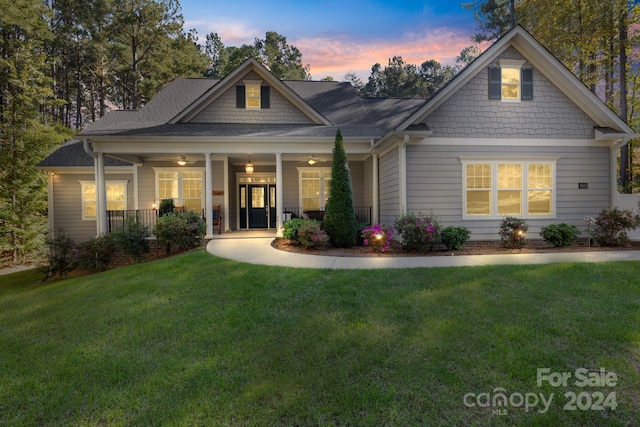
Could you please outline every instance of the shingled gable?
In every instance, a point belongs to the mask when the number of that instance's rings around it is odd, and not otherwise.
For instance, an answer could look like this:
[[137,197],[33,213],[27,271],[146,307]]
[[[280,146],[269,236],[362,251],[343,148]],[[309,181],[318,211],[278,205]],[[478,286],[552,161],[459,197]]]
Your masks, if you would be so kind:
[[422,122],[441,105],[479,73],[484,71],[498,56],[511,46],[521,53],[535,68],[541,72],[572,101],[582,109],[599,127],[617,129],[620,133],[632,138],[636,133],[582,82],[519,24],[493,44],[444,87],[433,96],[418,110],[396,127],[396,132],[402,132],[417,124]]
[[168,122],[171,124],[186,123],[209,105],[222,94],[231,89],[246,75],[252,71],[258,74],[264,81],[281,94],[317,125],[325,125],[330,126],[334,124],[313,108],[306,102],[295,92],[276,77],[254,58],[249,58],[233,71],[208,90],[190,105]]

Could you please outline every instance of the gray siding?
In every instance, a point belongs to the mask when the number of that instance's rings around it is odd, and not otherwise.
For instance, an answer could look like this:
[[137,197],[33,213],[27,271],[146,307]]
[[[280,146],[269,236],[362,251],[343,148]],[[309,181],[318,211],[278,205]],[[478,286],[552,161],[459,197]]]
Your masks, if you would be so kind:
[[[257,123],[292,124],[313,124],[313,121],[289,101],[273,87],[271,87],[270,94],[270,108],[266,109],[250,109],[236,108],[236,89],[234,85],[196,115],[189,123]],[[251,80],[260,80],[260,76],[253,71],[242,78],[238,84],[242,84],[242,79]]]
[[[488,72],[484,68],[424,121],[433,131],[433,137],[498,138],[540,138],[589,139],[593,138],[595,123],[575,104],[555,86],[538,70],[534,69],[534,100],[509,103],[488,99]],[[499,59],[525,59],[511,46],[501,55]],[[525,63],[525,67],[531,67],[530,63]]]
[[399,181],[399,153],[398,148],[396,148],[380,156],[379,161],[379,193],[380,223],[390,225],[392,225],[400,212],[399,199],[400,184]]
[[[94,173],[80,174],[65,174],[59,173],[54,176],[54,182],[53,195],[48,195],[54,197],[54,224],[53,228],[56,235],[61,231],[67,236],[79,242],[86,241],[96,236],[96,220],[82,220],[82,198],[80,181],[94,181]],[[106,180],[127,180],[127,201],[129,209],[133,209],[134,204],[133,191],[133,175],[124,173],[113,174],[107,173]]]
[[[441,221],[443,226],[465,226],[471,230],[473,240],[497,240],[500,220],[463,220],[462,191],[462,166],[458,156],[559,157],[556,167],[556,219],[527,219],[530,229],[529,234],[530,238],[537,238],[541,227],[550,224],[563,222],[577,226],[583,231],[585,227],[584,216],[594,216],[602,209],[609,206],[609,149],[605,147],[534,147],[508,148],[496,146],[479,147],[457,146],[407,146],[407,178],[408,212],[434,213]],[[588,190],[578,189],[579,182],[588,182]]]

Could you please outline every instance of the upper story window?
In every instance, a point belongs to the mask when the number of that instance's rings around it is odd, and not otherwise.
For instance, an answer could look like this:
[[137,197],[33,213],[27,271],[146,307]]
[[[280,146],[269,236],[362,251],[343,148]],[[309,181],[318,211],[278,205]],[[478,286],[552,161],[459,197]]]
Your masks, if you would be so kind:
[[265,109],[270,108],[270,86],[263,86],[261,80],[244,80],[242,85],[236,85],[236,107],[251,110]]
[[499,99],[505,102],[518,102],[522,100],[533,100],[533,70],[529,68],[523,68],[524,61],[520,60],[499,60],[500,67],[489,67],[489,99]]

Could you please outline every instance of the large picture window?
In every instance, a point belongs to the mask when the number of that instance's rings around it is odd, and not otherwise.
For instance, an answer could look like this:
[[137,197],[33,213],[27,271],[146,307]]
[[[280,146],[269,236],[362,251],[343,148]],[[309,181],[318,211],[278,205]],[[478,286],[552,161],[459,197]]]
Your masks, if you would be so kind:
[[331,168],[299,168],[300,192],[300,204],[303,212],[318,210],[324,210],[328,202],[331,178]]
[[158,200],[167,199],[173,199],[176,206],[182,206],[187,210],[191,210],[200,213],[203,206],[203,172],[195,167],[190,169],[173,170],[166,170],[156,169],[156,192]]
[[[106,181],[106,192],[107,210],[127,210],[127,180],[122,181]],[[82,207],[82,220],[95,220],[97,212],[97,196],[96,185],[94,181],[81,181]]]
[[528,218],[545,217],[553,217],[555,213],[555,160],[547,161],[469,161],[463,160],[463,215],[464,219],[481,218],[499,218],[507,216],[516,216]]

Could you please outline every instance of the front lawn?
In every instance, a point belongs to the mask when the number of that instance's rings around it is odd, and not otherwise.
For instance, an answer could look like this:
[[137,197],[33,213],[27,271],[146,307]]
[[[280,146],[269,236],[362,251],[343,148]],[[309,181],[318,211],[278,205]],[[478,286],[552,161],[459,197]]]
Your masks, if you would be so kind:
[[[75,426],[228,425],[549,425],[638,425],[640,408],[640,262],[359,271],[294,269],[248,265],[220,259],[200,251],[75,279],[41,283],[35,271],[0,276],[0,426],[45,425]],[[567,385],[537,384],[537,368],[548,368],[552,379],[569,373]],[[520,396],[532,404],[534,396],[552,400],[545,414],[542,400],[526,410]],[[581,386],[580,375],[592,376],[589,384]],[[615,385],[599,379],[614,377]],[[603,409],[590,409],[599,400]]]

